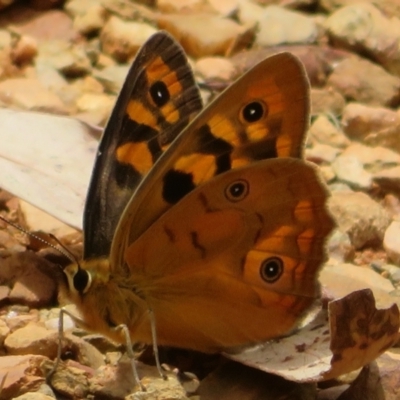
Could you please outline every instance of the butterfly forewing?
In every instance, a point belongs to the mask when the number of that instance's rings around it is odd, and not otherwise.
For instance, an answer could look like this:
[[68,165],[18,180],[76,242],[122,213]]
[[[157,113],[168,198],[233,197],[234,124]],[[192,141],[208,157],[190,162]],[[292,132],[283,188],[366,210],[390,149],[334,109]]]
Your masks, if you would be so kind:
[[127,207],[116,234],[111,253],[112,265],[120,265],[123,261],[123,249],[138,237],[165,211],[192,190],[215,176],[235,168],[265,159],[280,157],[302,157],[303,143],[308,123],[309,101],[309,84],[302,65],[295,57],[288,53],[282,53],[261,62],[234,83],[209,106],[193,120],[179,136],[150,172]]
[[165,32],[160,32],[151,37],[140,50],[129,72],[102,137],[87,197],[84,216],[84,259],[109,255],[111,242],[118,221],[127,203],[136,188],[168,145],[202,107],[200,95],[186,57],[179,44]]

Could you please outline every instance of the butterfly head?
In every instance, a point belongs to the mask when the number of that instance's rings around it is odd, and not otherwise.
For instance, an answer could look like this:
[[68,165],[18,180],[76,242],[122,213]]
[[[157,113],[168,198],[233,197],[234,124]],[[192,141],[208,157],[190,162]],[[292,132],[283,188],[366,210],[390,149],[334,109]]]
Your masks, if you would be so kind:
[[85,322],[84,328],[93,331],[99,332],[119,342],[122,340],[118,337],[115,337],[109,332],[119,324],[119,318],[111,311],[112,307],[112,301],[104,301],[104,294],[107,293],[107,297],[117,301],[119,297],[115,289],[109,270],[109,263],[107,259],[95,259],[72,263],[63,269],[64,279],[60,286],[60,295],[63,300],[67,300],[75,305],[81,315],[81,319]]
[[105,258],[98,258],[96,259],[84,260],[78,263],[72,263],[63,269],[64,277],[63,281],[60,285],[60,295],[63,300],[67,300],[75,305],[80,314],[81,320],[85,322],[82,327],[90,331],[101,333],[117,343],[124,343],[125,339],[120,330],[115,329],[122,324],[129,326],[134,325],[147,312],[147,307],[146,302],[138,297],[134,290],[130,285],[129,281],[121,280],[117,275],[113,274],[110,265],[109,260]]

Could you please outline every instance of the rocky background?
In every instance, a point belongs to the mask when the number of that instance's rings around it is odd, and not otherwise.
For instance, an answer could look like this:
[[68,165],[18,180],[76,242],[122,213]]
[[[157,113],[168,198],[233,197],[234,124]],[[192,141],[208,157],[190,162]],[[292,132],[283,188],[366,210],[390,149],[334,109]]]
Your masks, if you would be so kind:
[[[104,126],[135,53],[148,37],[159,29],[166,29],[180,41],[191,60],[206,101],[250,67],[268,55],[285,50],[296,54],[305,64],[311,83],[312,118],[305,153],[308,159],[318,164],[332,193],[330,207],[339,225],[328,243],[329,263],[342,271],[345,284],[372,288],[378,302],[400,302],[400,112],[400,2],[395,0],[152,0],[145,1],[111,0],[34,0],[26,1],[0,0],[0,105],[4,107],[73,116],[92,124]],[[50,386],[44,382],[43,364],[54,358],[57,350],[57,332],[46,328],[57,325],[56,284],[35,268],[44,261],[26,248],[39,250],[40,246],[1,223],[0,228],[0,247],[3,257],[0,262],[0,354],[1,399],[104,398],[124,398],[133,386],[129,362],[121,354],[121,350],[96,335],[87,335],[84,340],[72,335],[68,340],[70,355],[77,360]],[[400,350],[393,347],[389,360],[386,354],[355,380],[356,374],[317,386],[291,384],[272,379],[270,386],[282,388],[279,395],[286,399],[350,400],[355,399],[400,400]],[[235,366],[230,371],[232,380],[203,396],[198,395],[198,385],[220,360],[182,353],[174,356],[174,361],[185,374],[164,386],[158,399],[267,399],[265,395],[250,390],[223,397],[237,380]],[[20,223],[34,230],[43,228],[43,221],[49,221],[45,229],[52,231],[78,254],[81,247],[80,234],[32,209],[6,192],[0,192],[0,208],[16,217]],[[143,375],[154,375],[152,367],[143,366]],[[117,363],[124,366],[116,376],[113,367]],[[257,380],[271,379],[256,371]]]

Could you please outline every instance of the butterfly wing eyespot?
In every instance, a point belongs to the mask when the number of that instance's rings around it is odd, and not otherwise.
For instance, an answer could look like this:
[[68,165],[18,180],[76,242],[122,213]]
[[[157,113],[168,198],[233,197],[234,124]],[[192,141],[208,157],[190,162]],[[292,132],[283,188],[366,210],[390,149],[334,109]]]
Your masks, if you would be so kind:
[[252,101],[243,107],[240,112],[240,118],[243,123],[247,124],[254,123],[266,118],[268,114],[268,108],[266,104],[259,100],[255,100],[257,101]]
[[226,198],[232,202],[236,202],[241,201],[245,198],[246,198],[249,193],[249,185],[248,181],[240,179],[235,181],[227,186],[225,190],[225,194]]
[[267,283],[271,284],[279,280],[282,275],[284,271],[284,265],[282,260],[278,257],[269,257],[262,262],[260,269],[260,275],[263,280]]
[[150,86],[149,91],[151,98],[156,106],[161,107],[168,103],[171,97],[168,88],[164,82],[162,81],[156,81]]

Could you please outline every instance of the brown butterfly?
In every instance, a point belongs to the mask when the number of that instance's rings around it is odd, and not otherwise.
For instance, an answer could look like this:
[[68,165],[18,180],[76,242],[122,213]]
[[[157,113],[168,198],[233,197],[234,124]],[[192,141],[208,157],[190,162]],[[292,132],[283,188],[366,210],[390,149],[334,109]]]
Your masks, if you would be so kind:
[[314,166],[302,160],[303,141],[308,124],[309,86],[302,64],[290,53],[280,53],[261,62],[242,76],[202,111],[200,96],[184,52],[171,36],[160,31],[145,43],[133,63],[101,140],[87,199],[84,218],[84,261],[64,268],[66,279],[61,288],[62,293],[78,307],[85,328],[101,333],[118,342],[126,343],[125,331],[133,342],[153,343],[156,339],[159,344],[210,352],[225,351],[284,335],[295,327],[319,294],[318,271],[325,258],[324,244],[334,224],[326,208],[327,193]]

